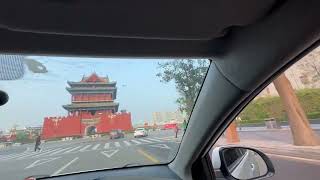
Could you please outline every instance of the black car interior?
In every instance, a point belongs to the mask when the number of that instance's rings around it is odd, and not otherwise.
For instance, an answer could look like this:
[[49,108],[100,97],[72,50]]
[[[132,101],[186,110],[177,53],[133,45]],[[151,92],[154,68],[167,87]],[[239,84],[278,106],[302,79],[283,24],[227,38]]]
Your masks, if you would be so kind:
[[61,179],[65,180],[80,179],[216,179],[208,157],[209,150],[235,116],[265,87],[279,74],[318,45],[320,34],[320,0],[265,0],[261,1],[247,0],[240,1],[232,0],[202,0],[198,1],[184,0],[152,0],[120,0],[116,1],[86,0],[12,0],[1,2],[0,11],[0,53],[35,55],[49,55],[108,57],[159,58],[208,58],[213,60],[211,64],[191,116],[178,153],[173,161],[167,164],[93,171],[42,179]]

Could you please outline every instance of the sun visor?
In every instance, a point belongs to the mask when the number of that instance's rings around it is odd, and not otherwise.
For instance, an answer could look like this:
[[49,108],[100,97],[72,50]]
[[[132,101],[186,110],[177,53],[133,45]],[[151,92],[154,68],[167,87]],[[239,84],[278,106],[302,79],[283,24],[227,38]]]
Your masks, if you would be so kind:
[[30,0],[26,1],[22,0],[1,1],[0,10],[0,27],[12,31],[70,35],[79,36],[89,36],[127,38],[162,39],[203,40],[207,40],[223,36],[229,27],[238,26],[245,26],[255,22],[266,15],[271,9],[276,0],[265,0],[261,1],[251,0],[202,0],[198,1],[184,0],[119,0],[115,1],[101,0]]

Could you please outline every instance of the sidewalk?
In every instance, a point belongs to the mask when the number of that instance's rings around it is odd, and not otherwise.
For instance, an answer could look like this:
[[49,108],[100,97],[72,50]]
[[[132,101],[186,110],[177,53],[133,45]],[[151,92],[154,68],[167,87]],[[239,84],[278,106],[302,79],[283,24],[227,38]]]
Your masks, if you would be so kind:
[[218,141],[215,146],[241,146],[255,148],[260,150],[268,154],[282,155],[287,156],[317,160],[320,162],[320,146],[296,146],[292,144],[284,142],[277,141],[261,140],[256,140],[240,139],[240,143],[227,143],[225,138],[221,137]]
[[[240,131],[271,131],[271,130],[266,128],[266,126],[249,127],[248,127],[244,126],[240,128],[238,126],[237,130]],[[314,130],[320,130],[320,124],[311,124],[311,128]],[[288,130],[290,129],[288,125],[283,126],[283,124],[279,130]]]

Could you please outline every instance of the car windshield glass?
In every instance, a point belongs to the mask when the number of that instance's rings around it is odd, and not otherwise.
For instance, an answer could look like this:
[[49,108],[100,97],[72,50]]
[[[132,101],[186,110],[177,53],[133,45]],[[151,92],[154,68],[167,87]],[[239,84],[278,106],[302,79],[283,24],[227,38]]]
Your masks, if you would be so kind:
[[[54,176],[62,174],[93,170],[167,163],[173,160],[177,152],[192,109],[210,64],[210,60],[203,60],[183,59],[179,60],[161,59],[126,59],[42,56],[22,56],[0,55],[0,95],[3,101],[6,93],[10,99],[0,107],[1,120],[0,133],[0,174],[3,179],[21,179],[31,176]],[[144,130],[137,133],[136,130]]]

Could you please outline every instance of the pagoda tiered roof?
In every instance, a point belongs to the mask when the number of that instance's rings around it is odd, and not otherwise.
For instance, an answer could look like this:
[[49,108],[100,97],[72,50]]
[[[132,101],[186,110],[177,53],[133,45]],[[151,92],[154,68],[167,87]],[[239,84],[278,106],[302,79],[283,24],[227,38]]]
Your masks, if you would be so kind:
[[84,103],[74,103],[66,105],[62,105],[64,106],[62,107],[68,111],[77,110],[98,110],[113,109],[115,113],[116,112],[118,111],[119,103],[111,102],[88,102]]
[[[110,82],[109,77],[100,77],[95,73],[94,73],[87,77],[84,76],[80,82],[67,82],[71,86],[65,89],[74,97],[80,95],[80,99],[83,95],[88,99],[77,102],[72,100],[72,104],[64,105],[63,108],[70,112],[71,111],[84,111],[107,110],[111,110],[117,113],[119,104],[112,101],[116,98],[117,87],[116,89],[116,82]],[[96,98],[98,94],[111,94],[112,99],[106,101],[106,99],[100,100],[102,99]],[[90,100],[90,96],[95,97]]]

